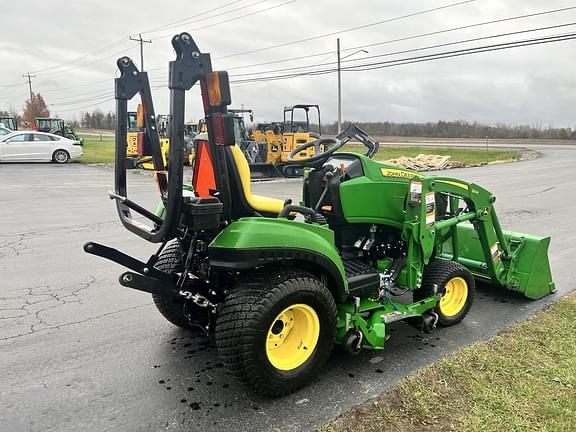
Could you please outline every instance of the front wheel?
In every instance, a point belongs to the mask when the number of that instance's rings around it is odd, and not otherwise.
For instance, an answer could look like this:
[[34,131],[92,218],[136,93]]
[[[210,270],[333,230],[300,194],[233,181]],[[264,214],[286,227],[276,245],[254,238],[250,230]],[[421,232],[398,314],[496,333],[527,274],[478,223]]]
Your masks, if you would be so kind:
[[280,396],[293,392],[302,387],[317,375],[327,360],[333,348],[337,326],[337,310],[333,296],[323,283],[307,272],[296,270],[276,270],[253,274],[241,281],[226,299],[219,312],[216,327],[216,342],[219,353],[227,368],[246,385],[256,392],[268,396]]
[[64,164],[68,162],[70,158],[70,157],[67,151],[63,150],[56,150],[53,154],[53,158],[52,156],[53,161],[59,164]]
[[463,320],[470,310],[474,300],[475,294],[475,282],[473,276],[467,268],[460,264],[454,261],[435,259],[425,268],[423,280],[421,288],[414,292],[414,301],[418,301],[430,296],[437,292],[443,293],[440,301],[434,310],[438,315],[438,324],[445,326],[450,326],[458,323]]

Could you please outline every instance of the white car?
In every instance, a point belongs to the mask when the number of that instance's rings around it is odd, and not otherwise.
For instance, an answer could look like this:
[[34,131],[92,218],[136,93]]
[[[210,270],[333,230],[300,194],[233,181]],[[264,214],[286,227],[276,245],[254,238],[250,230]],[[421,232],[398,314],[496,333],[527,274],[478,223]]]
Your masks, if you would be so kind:
[[5,127],[0,123],[0,136],[3,136],[12,133],[13,131]]
[[83,153],[81,143],[58,135],[47,133],[31,131],[17,131],[6,135],[0,136],[0,162],[50,161],[61,164],[66,163],[71,160],[80,158]]

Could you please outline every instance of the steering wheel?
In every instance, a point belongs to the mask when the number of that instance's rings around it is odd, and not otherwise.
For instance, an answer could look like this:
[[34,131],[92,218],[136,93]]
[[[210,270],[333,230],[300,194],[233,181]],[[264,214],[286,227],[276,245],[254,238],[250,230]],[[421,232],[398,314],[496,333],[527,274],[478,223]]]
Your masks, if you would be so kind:
[[[320,138],[313,141],[307,142],[291,151],[288,156],[287,160],[290,164],[310,167],[315,168],[321,166],[333,153],[344,145],[343,142],[335,138]],[[311,147],[314,147],[315,152],[314,156],[303,159],[294,159],[297,154]],[[325,147],[323,152],[321,148],[322,144]]]

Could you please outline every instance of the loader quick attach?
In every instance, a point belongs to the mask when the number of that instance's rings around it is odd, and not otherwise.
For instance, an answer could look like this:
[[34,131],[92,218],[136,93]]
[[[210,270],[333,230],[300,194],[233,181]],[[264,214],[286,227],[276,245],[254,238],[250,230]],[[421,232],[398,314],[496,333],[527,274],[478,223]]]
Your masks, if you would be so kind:
[[[168,321],[183,328],[199,327],[215,335],[218,352],[228,369],[253,391],[274,397],[295,391],[320,373],[335,343],[352,355],[363,349],[383,349],[392,323],[402,320],[426,332],[462,321],[473,305],[476,281],[486,282],[536,300],[554,292],[547,254],[550,239],[502,230],[494,208],[495,197],[481,186],[450,177],[428,176],[371,160],[378,144],[365,139],[366,154],[338,152],[346,139],[320,138],[294,149],[288,156],[288,163],[304,168],[303,191],[300,204],[251,194],[249,164],[234,138],[234,115],[227,111],[231,98],[227,72],[213,72],[209,54],[202,53],[190,35],[184,32],[171,40],[177,57],[169,66],[170,110],[170,147],[166,163],[159,140],[147,73],[139,71],[127,56],[117,60],[121,76],[115,80],[117,113],[115,190],[109,196],[115,200],[121,222],[129,231],[159,246],[146,263],[98,243],[86,243],[85,251],[111,260],[130,269],[120,276],[120,285],[151,293],[158,310]],[[146,146],[150,149],[161,200],[155,213],[128,198],[126,183],[127,101],[139,94],[143,103]],[[200,86],[208,134],[197,135],[192,184],[183,184],[185,92],[196,84]],[[133,211],[151,221],[147,225],[133,218]],[[303,158],[302,153],[313,146],[314,152]]]

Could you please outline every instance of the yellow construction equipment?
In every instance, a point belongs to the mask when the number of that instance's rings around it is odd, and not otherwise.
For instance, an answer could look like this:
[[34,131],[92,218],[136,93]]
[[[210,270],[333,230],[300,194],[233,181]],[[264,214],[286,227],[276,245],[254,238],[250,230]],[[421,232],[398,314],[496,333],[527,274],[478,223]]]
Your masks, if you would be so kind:
[[[145,131],[144,120],[145,112],[142,104],[139,104],[136,112],[128,112],[128,119],[127,142],[127,159],[130,168],[141,168],[149,170],[153,170],[154,168],[152,163],[151,152],[149,148],[149,140],[145,140]],[[157,115],[157,123],[164,164],[166,164],[170,141],[167,136],[168,124],[169,120],[167,116],[161,115]]]
[[[249,163],[252,178],[285,177],[301,176],[303,169],[288,162],[288,155],[298,146],[319,139],[321,134],[320,110],[318,105],[299,104],[291,106],[284,107],[284,117],[282,123],[259,123],[253,131],[248,132],[245,127],[243,119],[239,114],[249,112],[252,118],[252,110],[230,110],[236,117],[236,128],[241,147]],[[313,156],[315,151],[313,146],[296,155],[295,159],[307,158]],[[314,112],[314,123],[309,119]]]

